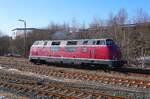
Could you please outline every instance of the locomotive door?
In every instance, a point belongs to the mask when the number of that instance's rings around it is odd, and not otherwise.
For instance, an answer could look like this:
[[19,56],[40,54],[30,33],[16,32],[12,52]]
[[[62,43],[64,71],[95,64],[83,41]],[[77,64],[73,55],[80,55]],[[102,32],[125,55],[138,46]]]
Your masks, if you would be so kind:
[[90,51],[90,58],[95,59],[95,49],[93,47]]

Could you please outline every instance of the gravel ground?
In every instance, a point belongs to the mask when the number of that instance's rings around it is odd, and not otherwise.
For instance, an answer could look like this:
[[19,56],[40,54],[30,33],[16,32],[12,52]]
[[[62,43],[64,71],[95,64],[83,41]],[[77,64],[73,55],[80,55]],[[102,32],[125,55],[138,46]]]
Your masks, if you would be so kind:
[[83,90],[88,90],[90,92],[98,92],[105,93],[116,96],[130,97],[132,99],[150,99],[150,89],[144,90],[146,89],[133,88],[121,87],[113,85],[98,83],[97,83],[90,81],[86,81],[70,79],[59,78],[55,77],[50,77],[42,75],[40,75],[32,73],[25,72],[21,72],[17,70],[13,69],[8,70],[2,69],[3,72],[7,72],[15,74],[25,75],[35,79],[41,79],[42,82],[48,83],[63,84],[67,87],[75,88],[79,88]]

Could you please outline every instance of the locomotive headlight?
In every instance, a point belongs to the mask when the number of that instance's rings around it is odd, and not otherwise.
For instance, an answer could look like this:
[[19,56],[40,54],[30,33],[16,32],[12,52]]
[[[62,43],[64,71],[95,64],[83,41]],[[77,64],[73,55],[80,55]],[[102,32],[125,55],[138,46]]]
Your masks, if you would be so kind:
[[117,60],[117,58],[114,54],[113,56],[113,59],[116,60]]
[[115,58],[114,54],[112,58],[115,59]]

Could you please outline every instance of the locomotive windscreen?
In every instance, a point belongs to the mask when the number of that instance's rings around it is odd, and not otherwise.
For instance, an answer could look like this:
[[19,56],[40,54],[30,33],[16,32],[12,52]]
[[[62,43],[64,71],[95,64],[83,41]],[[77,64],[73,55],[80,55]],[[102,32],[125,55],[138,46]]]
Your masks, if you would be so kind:
[[107,41],[106,39],[106,45],[114,45],[114,44],[113,40],[108,39]]

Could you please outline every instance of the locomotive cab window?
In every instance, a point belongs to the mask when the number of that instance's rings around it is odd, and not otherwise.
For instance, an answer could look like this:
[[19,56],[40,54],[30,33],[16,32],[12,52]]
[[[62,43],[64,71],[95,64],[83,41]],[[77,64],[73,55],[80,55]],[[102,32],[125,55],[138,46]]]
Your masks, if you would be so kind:
[[60,45],[60,42],[56,41],[58,42],[52,42],[51,46],[52,45]]
[[97,40],[96,45],[105,45],[105,40]]
[[77,45],[77,41],[69,41],[68,40],[67,45]]
[[106,45],[114,45],[114,44],[113,40],[108,39],[107,41],[106,39]]

